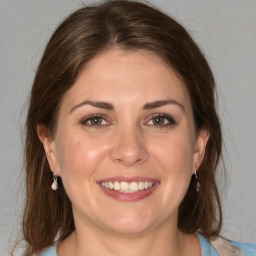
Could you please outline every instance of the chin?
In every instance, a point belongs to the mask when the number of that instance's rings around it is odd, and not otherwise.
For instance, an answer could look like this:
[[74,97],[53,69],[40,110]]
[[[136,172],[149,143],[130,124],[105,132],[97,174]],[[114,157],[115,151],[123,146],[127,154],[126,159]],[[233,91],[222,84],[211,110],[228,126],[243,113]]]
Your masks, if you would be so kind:
[[151,226],[147,225],[143,225],[140,223],[132,223],[132,225],[128,224],[121,224],[117,223],[111,227],[112,232],[125,235],[137,235],[146,232],[149,228]]
[[108,229],[115,233],[130,235],[134,235],[146,232],[153,224],[154,222],[151,216],[151,219],[146,218],[145,216],[131,215],[127,216],[121,215],[117,216],[115,215],[111,221],[112,222],[104,223],[104,225],[107,226],[107,230]]

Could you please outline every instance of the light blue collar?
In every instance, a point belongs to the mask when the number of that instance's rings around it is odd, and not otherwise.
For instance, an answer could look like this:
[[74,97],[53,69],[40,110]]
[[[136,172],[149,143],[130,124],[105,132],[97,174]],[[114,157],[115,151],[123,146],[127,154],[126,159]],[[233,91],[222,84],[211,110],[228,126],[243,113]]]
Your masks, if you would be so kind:
[[200,242],[201,252],[201,256],[219,256],[218,252],[217,251],[202,235],[198,233],[196,233],[197,236]]
[[49,247],[44,251],[37,256],[57,256],[57,243],[53,244],[55,245]]

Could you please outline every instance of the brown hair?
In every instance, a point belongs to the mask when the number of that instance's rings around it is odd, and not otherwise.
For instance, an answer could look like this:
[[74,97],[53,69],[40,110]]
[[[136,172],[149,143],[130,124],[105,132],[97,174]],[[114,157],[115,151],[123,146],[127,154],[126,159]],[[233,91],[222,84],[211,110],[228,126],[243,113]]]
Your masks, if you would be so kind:
[[206,149],[205,157],[198,171],[198,176],[201,186],[200,192],[195,191],[195,178],[192,177],[188,191],[179,208],[178,225],[179,229],[187,233],[192,233],[199,230],[207,239],[214,237],[219,234],[222,220],[220,202],[215,180],[216,168],[221,154],[222,138],[219,120],[215,108],[215,85],[213,76],[203,54],[184,28],[174,20],[160,11],[145,4],[131,1],[109,1],[97,6],[83,7],[69,16],[55,31],[48,43],[37,70],[31,94],[26,125],[25,161],[26,177],[26,203],[23,218],[23,230],[24,238],[28,243],[27,254],[31,255],[41,251],[55,242],[56,236],[61,241],[75,229],[73,218],[71,204],[59,179],[59,191],[53,192],[50,187],[52,176],[43,147],[37,135],[36,127],[40,124],[44,125],[49,132],[49,136],[53,134],[60,104],[63,96],[76,80],[82,67],[99,53],[116,46],[120,47],[125,50],[136,50],[143,49],[153,52],[159,56],[174,69],[184,80],[191,99],[196,129],[198,131],[202,128],[208,129],[210,135]]

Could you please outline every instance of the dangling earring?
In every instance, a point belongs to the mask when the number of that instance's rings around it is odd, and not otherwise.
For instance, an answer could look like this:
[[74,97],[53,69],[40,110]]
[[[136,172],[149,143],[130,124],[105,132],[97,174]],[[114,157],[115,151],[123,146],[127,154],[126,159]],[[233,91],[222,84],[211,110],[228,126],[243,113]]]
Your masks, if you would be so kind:
[[200,190],[200,184],[198,180],[197,173],[197,171],[195,171],[195,175],[194,173],[196,180],[196,191],[199,192]]
[[51,189],[55,191],[58,189],[58,184],[57,177],[55,173],[55,172],[54,170],[53,177],[53,182],[51,186]]

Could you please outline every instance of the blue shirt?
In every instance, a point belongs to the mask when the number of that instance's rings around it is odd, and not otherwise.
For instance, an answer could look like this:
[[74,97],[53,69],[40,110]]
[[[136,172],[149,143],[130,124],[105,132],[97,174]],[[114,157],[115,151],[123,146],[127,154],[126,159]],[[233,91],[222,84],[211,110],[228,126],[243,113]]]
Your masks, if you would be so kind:
[[[200,242],[201,250],[201,256],[219,256],[218,252],[217,251],[214,246],[210,243],[201,235],[197,233],[198,238]],[[248,243],[240,243],[232,241],[230,241],[232,244],[236,246],[242,250],[244,256],[256,256],[256,244]],[[232,256],[231,254],[230,256]]]
[[[201,256],[219,256],[218,252],[216,250],[213,245],[206,240],[203,236],[197,233],[198,238],[200,242],[201,252]],[[256,256],[256,244],[244,243],[240,243],[232,241],[230,242],[242,250],[244,256]],[[57,256],[56,247],[57,249],[57,244],[47,248],[44,252],[40,253],[39,256]]]

